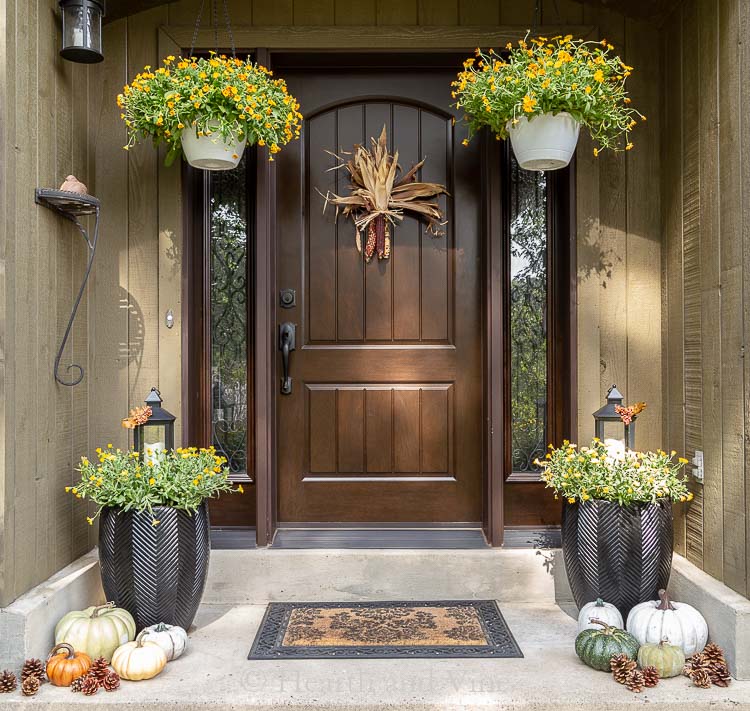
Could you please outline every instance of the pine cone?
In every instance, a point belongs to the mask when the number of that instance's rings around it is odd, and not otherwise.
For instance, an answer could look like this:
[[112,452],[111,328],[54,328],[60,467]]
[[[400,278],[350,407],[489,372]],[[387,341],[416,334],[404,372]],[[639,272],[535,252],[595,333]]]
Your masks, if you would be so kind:
[[81,690],[83,694],[89,696],[97,693],[99,688],[99,683],[97,679],[89,675],[84,678],[83,684]]
[[22,683],[21,688],[22,693],[26,696],[34,696],[38,691],[41,685],[41,683],[38,677],[31,675],[26,678]]
[[731,682],[731,675],[726,664],[727,663],[718,662],[713,662],[708,671],[711,682],[715,685],[726,688]]
[[112,671],[105,677],[102,683],[102,687],[107,691],[113,691],[117,690],[120,686],[120,677],[116,672]]
[[8,693],[14,691],[17,687],[17,680],[15,674],[5,669],[0,676],[0,693]]
[[21,681],[23,682],[32,676],[37,678],[40,683],[44,681],[45,677],[45,669],[43,664],[40,659],[27,659],[22,668],[21,675]]
[[101,685],[106,677],[110,672],[109,665],[107,661],[104,657],[100,657],[93,660],[91,667],[89,669],[87,676],[92,677]]
[[711,687],[712,683],[711,678],[707,670],[703,669],[698,669],[691,674],[691,678],[694,685],[698,687],[707,689]]
[[620,654],[613,656],[610,660],[610,665],[615,681],[621,684],[626,684],[630,674],[636,669],[637,663],[624,654]]
[[75,678],[71,683],[70,688],[72,692],[78,692],[82,691],[83,685],[86,677],[84,676],[86,675]]
[[653,666],[645,666],[641,671],[643,677],[644,685],[649,688],[657,686],[659,682],[660,678],[658,670]]
[[726,662],[724,652],[721,647],[714,643],[708,643],[701,653],[703,657],[711,662],[719,662],[726,665]]
[[645,683],[644,676],[642,672],[634,668],[630,673],[625,683],[629,691],[636,693],[640,693],[642,690]]
[[701,670],[708,670],[712,662],[706,658],[702,653],[698,653],[688,659],[683,669],[683,675],[691,677],[694,672]]

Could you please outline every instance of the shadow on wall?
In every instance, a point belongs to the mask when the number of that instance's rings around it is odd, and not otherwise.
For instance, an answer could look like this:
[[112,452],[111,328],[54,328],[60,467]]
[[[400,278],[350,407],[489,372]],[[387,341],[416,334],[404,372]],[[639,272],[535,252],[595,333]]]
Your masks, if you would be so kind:
[[577,272],[579,283],[594,278],[600,279],[602,288],[607,288],[607,281],[611,279],[613,270],[617,263],[622,263],[623,259],[610,248],[603,250],[600,243],[600,230],[593,219],[589,218],[583,230],[579,230],[577,245]]
[[125,288],[119,286],[118,301],[118,308],[127,312],[127,324],[126,339],[118,341],[118,355],[117,359],[119,368],[135,365],[136,369],[140,370],[143,355],[145,335],[145,327],[143,313],[137,301]]
[[170,265],[171,274],[173,277],[179,275],[182,265],[182,246],[181,241],[177,239],[174,230],[168,229],[160,231],[160,241],[162,244],[162,252],[166,257]]

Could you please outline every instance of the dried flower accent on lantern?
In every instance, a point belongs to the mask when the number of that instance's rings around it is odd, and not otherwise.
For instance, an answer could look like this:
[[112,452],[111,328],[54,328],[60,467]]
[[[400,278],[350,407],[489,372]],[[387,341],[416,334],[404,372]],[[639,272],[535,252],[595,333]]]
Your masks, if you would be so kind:
[[618,414],[625,425],[630,425],[632,422],[647,406],[645,402],[639,402],[630,406],[616,405],[614,409],[617,414]]
[[420,161],[401,176],[397,150],[393,155],[388,150],[385,124],[378,140],[371,138],[371,148],[357,144],[352,152],[342,152],[348,159],[327,151],[342,163],[330,170],[345,168],[349,175],[351,193],[344,197],[329,192],[325,196],[324,212],[329,203],[336,205],[336,217],[340,208],[344,216],[353,220],[356,228],[356,242],[358,251],[363,252],[361,233],[366,234],[364,250],[365,258],[369,262],[376,253],[379,259],[389,259],[391,248],[391,228],[403,219],[405,213],[410,212],[427,223],[427,231],[436,237],[441,234],[440,227],[445,224],[443,213],[435,199],[442,194],[448,195],[445,186],[435,183],[417,182],[416,177],[425,160]]
[[145,424],[152,415],[152,408],[149,406],[141,406],[131,409],[128,417],[122,420],[122,426],[127,429],[133,429],[137,426]]

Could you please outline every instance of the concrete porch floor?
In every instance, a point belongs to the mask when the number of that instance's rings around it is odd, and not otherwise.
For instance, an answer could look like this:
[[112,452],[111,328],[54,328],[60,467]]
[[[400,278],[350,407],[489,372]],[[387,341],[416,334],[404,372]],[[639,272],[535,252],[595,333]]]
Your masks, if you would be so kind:
[[[683,677],[662,681],[659,686],[635,695],[613,681],[610,675],[584,667],[573,651],[576,623],[554,603],[547,556],[529,550],[469,552],[439,551],[306,552],[224,551],[215,552],[205,601],[198,614],[187,654],[169,665],[158,678],[145,682],[123,682],[121,690],[88,697],[46,684],[35,698],[25,699],[17,693],[0,698],[0,709],[16,708],[20,704],[58,711],[75,707],[118,709],[154,708],[260,710],[281,708],[304,709],[546,709],[627,709],[646,704],[659,709],[750,708],[750,682],[733,682],[728,689],[698,689]],[[245,660],[268,600],[438,599],[500,597],[500,607],[523,652],[524,659],[322,660],[252,661]],[[415,573],[430,568],[431,576],[416,576],[422,584],[408,585]],[[283,588],[269,589],[279,575],[285,579]],[[409,592],[398,597],[391,594],[398,588]],[[473,573],[461,569],[469,559]],[[384,578],[382,566],[387,566],[391,574]],[[431,584],[435,592],[426,595]]]

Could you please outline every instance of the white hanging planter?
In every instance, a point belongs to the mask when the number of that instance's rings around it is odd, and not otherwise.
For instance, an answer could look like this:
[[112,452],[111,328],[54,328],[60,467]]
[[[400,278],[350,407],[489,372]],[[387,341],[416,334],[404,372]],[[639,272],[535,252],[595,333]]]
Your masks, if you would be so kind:
[[213,132],[208,135],[197,136],[195,127],[187,128],[181,133],[181,141],[186,160],[193,167],[209,171],[230,170],[236,167],[239,163],[245,148],[246,136],[240,141],[234,132],[225,140],[218,130],[218,124],[209,123],[207,128]]
[[526,116],[520,117],[515,127],[510,120],[507,127],[512,146],[518,163],[522,169],[542,171],[561,169],[568,165],[576,148],[580,127],[580,123],[565,111],[554,115],[549,113],[533,116],[530,121]]

